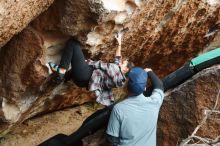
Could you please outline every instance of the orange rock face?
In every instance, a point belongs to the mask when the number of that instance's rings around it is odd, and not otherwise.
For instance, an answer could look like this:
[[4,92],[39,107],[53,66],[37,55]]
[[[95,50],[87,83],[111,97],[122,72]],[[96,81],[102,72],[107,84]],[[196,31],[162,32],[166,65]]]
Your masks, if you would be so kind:
[[1,30],[0,31],[0,47],[4,46],[13,36],[23,30],[28,24],[29,23],[41,13],[47,9],[53,2],[55,0],[37,0],[39,1],[33,0],[28,0],[24,1],[16,0],[13,1],[9,0],[2,0],[0,3],[0,22],[1,20],[0,26]]
[[[56,110],[94,100],[94,95],[85,90],[77,87],[71,83],[65,83],[58,86],[51,85],[43,91],[42,86],[48,75],[48,69],[46,65],[48,61],[59,63],[61,54],[67,40],[71,37],[75,37],[81,42],[87,57],[108,61],[113,58],[117,45],[114,36],[117,31],[128,27],[129,31],[124,34],[122,41],[122,55],[128,57],[137,65],[143,67],[151,67],[161,78],[175,70],[182,65],[189,59],[195,56],[200,52],[211,42],[214,37],[205,38],[204,36],[211,27],[220,20],[220,6],[218,2],[191,0],[193,1],[159,1],[151,0],[147,1],[129,0],[87,0],[83,1],[61,0],[56,0],[46,12],[42,13],[54,1],[39,1],[35,2],[27,1],[16,1],[12,2],[2,1],[0,8],[2,23],[0,23],[0,46],[4,46],[0,49],[0,97],[1,107],[0,114],[1,118],[0,131],[5,132],[10,128],[28,118],[40,113]],[[169,122],[165,120],[162,115],[161,121]],[[166,130],[161,129],[161,132],[166,132]],[[14,35],[14,36],[9,42],[7,41]],[[181,100],[179,104],[185,104]],[[220,44],[218,41],[215,46]],[[197,106],[195,110],[200,109]],[[36,18],[41,12],[42,14]],[[197,118],[192,120],[199,120]]]
[[[197,74],[191,79],[174,89],[169,94],[165,99],[161,109],[158,125],[158,130],[157,134],[158,138],[157,144],[163,146],[170,146],[179,145],[182,140],[186,138],[193,133],[194,129],[201,123],[203,119],[206,115],[206,110],[210,110],[214,108],[215,104],[220,105],[220,102],[217,97],[220,90],[220,66],[218,65],[204,70]],[[218,114],[212,113],[206,121],[201,127],[195,135],[200,137],[214,139],[218,136],[220,132],[219,128],[220,124],[218,120]]]
[[[206,115],[208,110],[213,110],[214,106],[219,107],[220,103],[219,99],[217,98],[220,91],[220,64],[204,70],[195,75],[191,79],[172,90],[167,92],[159,114],[157,133],[157,146],[173,146],[180,145],[180,143],[190,135],[191,135],[196,128],[202,121]],[[202,125],[196,133],[195,135],[204,138],[215,139],[219,135],[220,131],[219,127],[220,125],[219,120],[219,114],[213,112]],[[83,139],[85,146],[97,146],[103,143],[104,135],[105,130],[102,129],[94,134]],[[195,139],[188,144],[192,143],[199,142]],[[147,121],[150,117],[146,117]],[[219,111],[219,108],[216,109]]]

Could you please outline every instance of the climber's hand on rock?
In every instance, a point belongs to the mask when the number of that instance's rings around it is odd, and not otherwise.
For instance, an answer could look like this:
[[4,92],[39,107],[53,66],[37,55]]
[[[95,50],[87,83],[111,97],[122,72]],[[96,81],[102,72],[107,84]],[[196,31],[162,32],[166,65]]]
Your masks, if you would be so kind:
[[121,43],[122,35],[119,31],[115,37],[118,42],[119,45],[121,45]]
[[153,70],[150,68],[147,68],[143,69],[147,72],[149,72]]

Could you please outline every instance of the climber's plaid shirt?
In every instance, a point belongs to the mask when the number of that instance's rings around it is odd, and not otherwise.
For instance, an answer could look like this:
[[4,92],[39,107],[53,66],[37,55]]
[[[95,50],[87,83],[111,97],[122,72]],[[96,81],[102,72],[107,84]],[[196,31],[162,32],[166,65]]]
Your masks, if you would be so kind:
[[95,91],[96,97],[96,101],[104,105],[111,105],[114,101],[113,93],[112,92],[112,88],[121,87],[124,85],[125,81],[125,77],[121,71],[120,67],[119,66],[120,61],[120,57],[115,57],[115,59],[114,63],[105,63],[101,61],[97,61],[87,60],[87,63],[90,65],[94,67],[94,69],[93,73],[89,82],[88,89],[91,91]]

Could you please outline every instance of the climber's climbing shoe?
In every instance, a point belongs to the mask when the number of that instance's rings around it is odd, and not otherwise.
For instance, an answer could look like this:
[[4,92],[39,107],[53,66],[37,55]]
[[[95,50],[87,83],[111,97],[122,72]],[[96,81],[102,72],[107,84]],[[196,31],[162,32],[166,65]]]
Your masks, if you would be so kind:
[[57,64],[50,62],[48,63],[50,68],[52,72],[56,72],[60,74],[65,74],[66,70],[66,69],[59,67]]
[[52,72],[57,72],[59,67],[57,64],[50,62],[48,64]]

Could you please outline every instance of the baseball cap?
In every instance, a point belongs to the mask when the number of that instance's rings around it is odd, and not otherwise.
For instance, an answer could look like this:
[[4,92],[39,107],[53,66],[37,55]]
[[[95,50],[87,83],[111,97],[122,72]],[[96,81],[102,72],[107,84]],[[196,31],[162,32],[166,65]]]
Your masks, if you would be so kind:
[[143,69],[139,67],[136,67],[132,68],[128,74],[128,88],[129,92],[134,93],[132,94],[138,95],[144,92],[147,82],[148,75],[146,71]]

